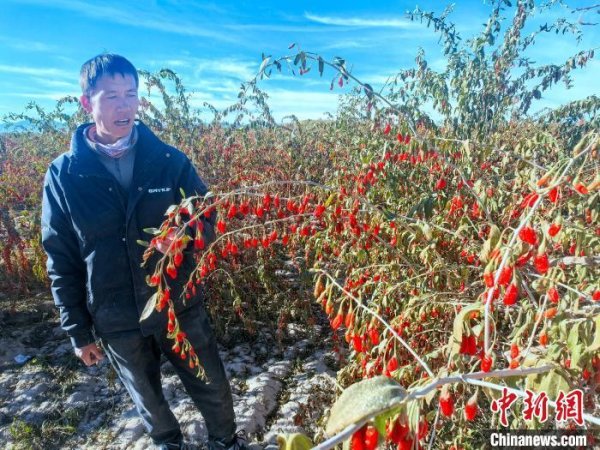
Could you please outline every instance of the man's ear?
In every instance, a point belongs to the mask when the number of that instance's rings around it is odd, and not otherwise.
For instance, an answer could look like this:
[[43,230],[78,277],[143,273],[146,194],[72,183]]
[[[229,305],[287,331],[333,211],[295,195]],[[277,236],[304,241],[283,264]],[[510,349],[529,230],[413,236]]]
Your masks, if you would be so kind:
[[90,101],[90,97],[84,94],[82,95],[81,95],[79,99],[81,104],[83,108],[87,113],[91,113],[92,111],[91,103]]

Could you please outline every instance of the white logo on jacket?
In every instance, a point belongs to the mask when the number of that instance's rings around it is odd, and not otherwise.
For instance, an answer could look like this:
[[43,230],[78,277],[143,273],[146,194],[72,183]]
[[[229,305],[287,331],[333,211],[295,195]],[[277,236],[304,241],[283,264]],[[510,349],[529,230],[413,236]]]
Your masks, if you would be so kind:
[[164,187],[162,188],[152,188],[148,189],[148,193],[160,193],[172,191],[170,187]]

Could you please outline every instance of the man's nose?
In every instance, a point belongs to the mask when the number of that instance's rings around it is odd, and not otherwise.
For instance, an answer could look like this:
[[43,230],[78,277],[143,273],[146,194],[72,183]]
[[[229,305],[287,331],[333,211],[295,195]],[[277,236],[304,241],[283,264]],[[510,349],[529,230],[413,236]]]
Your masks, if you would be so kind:
[[132,103],[128,97],[126,95],[125,97],[121,97],[119,103],[118,101],[117,109],[122,110],[127,110],[131,109],[132,105]]

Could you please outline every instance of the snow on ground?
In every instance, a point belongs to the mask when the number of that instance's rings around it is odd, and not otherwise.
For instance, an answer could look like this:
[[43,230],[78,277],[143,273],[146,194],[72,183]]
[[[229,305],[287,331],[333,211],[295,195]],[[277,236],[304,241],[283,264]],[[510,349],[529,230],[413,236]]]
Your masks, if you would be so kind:
[[[153,447],[129,398],[106,359],[99,366],[85,367],[73,354],[69,341],[61,329],[51,301],[46,300],[35,310],[19,317],[0,316],[0,448],[15,449],[149,449]],[[262,332],[250,342],[243,342],[220,350],[232,388],[238,427],[246,430],[253,448],[276,448],[277,433],[306,432],[310,437],[318,430],[325,412],[334,399],[336,360],[327,332],[317,325],[311,331],[290,325],[290,337],[279,343],[270,333]],[[200,444],[207,438],[203,419],[184,390],[170,363],[165,361],[162,367],[164,392],[189,442]]]

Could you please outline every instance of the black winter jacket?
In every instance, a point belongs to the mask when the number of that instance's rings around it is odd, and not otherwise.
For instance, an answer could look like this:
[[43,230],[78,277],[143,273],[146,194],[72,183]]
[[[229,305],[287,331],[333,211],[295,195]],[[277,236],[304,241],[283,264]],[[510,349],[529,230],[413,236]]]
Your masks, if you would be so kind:
[[[159,226],[168,207],[181,201],[181,188],[187,196],[206,194],[207,188],[198,176],[189,159],[180,151],[164,143],[141,122],[137,122],[138,136],[131,188],[127,193],[106,169],[85,142],[83,131],[89,124],[79,126],[72,138],[70,151],[53,160],[47,172],[44,185],[42,211],[42,244],[48,256],[47,267],[51,282],[54,301],[60,311],[61,325],[70,337],[74,346],[81,347],[94,342],[93,331],[100,337],[137,329],[147,336],[166,327],[166,315],[155,312],[140,324],[139,319],[145,305],[154,291],[145,281],[154,264],[145,269],[140,266],[145,248],[136,242],[140,240],[148,241],[151,237],[142,229]],[[171,288],[177,312],[203,301],[203,291],[199,289],[197,295],[184,303],[176,297],[182,291],[181,282]],[[214,239],[215,214],[205,221],[205,241],[210,244]],[[187,254],[177,280],[186,280],[193,263],[191,255]]]

